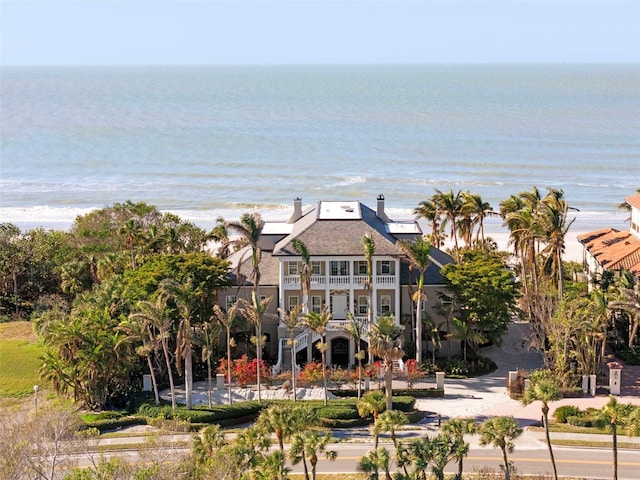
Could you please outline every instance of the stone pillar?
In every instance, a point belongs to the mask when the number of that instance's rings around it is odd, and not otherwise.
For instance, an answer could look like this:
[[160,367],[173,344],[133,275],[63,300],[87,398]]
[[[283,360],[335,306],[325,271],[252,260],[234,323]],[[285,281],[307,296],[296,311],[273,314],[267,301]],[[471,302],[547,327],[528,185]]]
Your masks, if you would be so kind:
[[143,377],[143,391],[152,391],[153,387],[152,386],[152,382],[151,375],[149,374],[144,374]]
[[511,393],[513,388],[517,381],[518,372],[516,371],[509,371],[508,374],[508,380],[507,384],[508,392]]
[[439,389],[444,390],[444,383],[445,373],[443,372],[436,372],[436,389],[441,390]]
[[588,393],[589,389],[589,376],[587,375],[582,375],[582,390],[584,395],[586,395]]
[[613,362],[608,364],[609,370],[609,379],[610,395],[620,395],[621,391],[621,376],[622,365],[617,362]]
[[225,374],[216,374],[216,389],[219,390],[224,390],[225,388]]
[[597,378],[596,375],[590,375],[590,385],[591,395],[594,396],[596,395],[596,383]]

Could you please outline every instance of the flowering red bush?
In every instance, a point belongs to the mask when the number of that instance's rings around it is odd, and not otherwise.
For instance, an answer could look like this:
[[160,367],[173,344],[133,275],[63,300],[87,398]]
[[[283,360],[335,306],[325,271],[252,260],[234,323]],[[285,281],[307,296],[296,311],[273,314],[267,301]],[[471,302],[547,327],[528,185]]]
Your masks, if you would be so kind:
[[300,373],[298,377],[299,381],[301,385],[318,385],[322,383],[323,375],[322,366],[320,362],[313,361],[306,364]]
[[[237,382],[239,386],[244,387],[251,383],[257,383],[257,366],[258,364],[257,359],[248,360],[247,354],[232,361],[231,373],[233,377]],[[269,370],[264,362],[261,359],[261,379],[267,380],[269,377]],[[227,375],[227,363],[226,359],[221,359],[218,367],[217,372]]]
[[404,364],[404,371],[406,380],[408,384],[408,388],[413,388],[413,383],[418,380],[422,377],[424,373],[419,363],[414,359],[408,359]]

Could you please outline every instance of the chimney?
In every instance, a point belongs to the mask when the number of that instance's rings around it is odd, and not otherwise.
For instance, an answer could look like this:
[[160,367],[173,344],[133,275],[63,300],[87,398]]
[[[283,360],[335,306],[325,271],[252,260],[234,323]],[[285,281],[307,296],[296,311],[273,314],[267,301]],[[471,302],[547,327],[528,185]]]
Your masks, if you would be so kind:
[[384,195],[380,194],[377,198],[377,205],[376,216],[380,219],[385,222],[389,222],[390,220],[387,216],[385,212],[384,203]]
[[294,210],[292,215],[288,221],[289,224],[294,223],[299,219],[301,218],[302,214],[302,201],[300,197],[296,197],[294,200]]

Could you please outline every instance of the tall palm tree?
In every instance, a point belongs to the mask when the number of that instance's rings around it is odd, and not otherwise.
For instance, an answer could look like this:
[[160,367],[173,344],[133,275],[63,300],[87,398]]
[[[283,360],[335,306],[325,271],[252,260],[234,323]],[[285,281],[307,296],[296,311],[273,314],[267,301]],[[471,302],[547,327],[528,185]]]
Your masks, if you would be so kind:
[[500,416],[489,418],[482,423],[479,428],[480,440],[480,446],[490,445],[501,449],[503,456],[505,476],[505,480],[510,480],[510,465],[507,454],[513,452],[514,446],[513,440],[519,437],[522,433],[522,429],[518,427],[516,420],[510,416]]
[[324,405],[328,405],[327,392],[326,363],[326,351],[327,347],[326,338],[326,333],[327,327],[332,318],[332,314],[327,305],[324,304],[320,312],[308,312],[304,317],[303,323],[308,328],[321,336],[321,339],[318,343],[317,348],[321,351],[322,361],[323,384],[324,392]]
[[302,258],[302,264],[299,271],[300,281],[300,285],[303,308],[302,314],[309,311],[309,302],[311,287],[311,276],[312,272],[310,256],[306,244],[301,240],[296,238],[292,240],[293,250]]
[[555,480],[557,480],[557,470],[554,456],[549,432],[548,415],[550,402],[558,400],[562,398],[560,386],[550,370],[546,369],[532,372],[530,378],[530,386],[525,391],[521,399],[522,405],[528,405],[536,401],[540,401],[543,407],[541,407],[544,420],[545,433]]
[[213,305],[213,315],[225,330],[226,334],[227,364],[228,399],[229,406],[232,404],[232,381],[231,348],[235,345],[231,336],[231,331],[239,313],[240,307],[240,303],[236,300],[226,312],[218,305]]
[[439,211],[443,213],[450,225],[450,235],[454,242],[455,250],[458,251],[458,240],[457,233],[458,229],[457,222],[461,212],[460,212],[462,204],[461,197],[461,191],[454,193],[451,188],[448,193],[436,189],[436,193],[432,198],[436,204]]
[[361,385],[362,367],[361,363],[364,356],[364,351],[361,351],[360,345],[363,337],[364,329],[363,323],[354,316],[351,312],[347,312],[347,323],[342,327],[345,332],[353,341],[355,345],[358,374],[357,397],[359,400],[361,396]]
[[259,287],[261,276],[259,265],[262,257],[262,251],[259,245],[259,241],[262,230],[264,226],[264,222],[258,212],[251,214],[246,213],[241,216],[240,221],[236,222],[226,221],[222,219],[217,220],[224,225],[227,232],[236,233],[240,237],[233,243],[238,247],[250,246],[252,253],[252,270],[251,277],[254,283],[254,293],[259,299]]
[[369,349],[372,354],[383,359],[385,366],[385,376],[386,408],[392,410],[392,391],[393,369],[394,361],[402,358],[404,354],[402,347],[402,340],[403,328],[396,323],[393,315],[379,317],[377,323],[371,326],[369,333]]
[[155,336],[159,341],[163,351],[169,381],[172,409],[176,409],[175,389],[168,345],[172,323],[171,319],[166,312],[166,308],[167,297],[164,295],[158,295],[154,301],[142,301],[137,304],[137,310],[130,315],[131,319],[141,322],[148,322],[155,331]]
[[542,227],[546,234],[546,246],[542,253],[548,254],[547,264],[551,273],[555,275],[558,292],[558,298],[561,300],[564,294],[564,283],[562,263],[562,259],[565,248],[565,238],[569,230],[575,219],[568,221],[567,215],[570,208],[568,204],[564,199],[562,190],[549,189],[548,193],[541,201],[541,209]]
[[439,211],[437,203],[432,199],[423,201],[415,208],[413,212],[416,216],[416,219],[423,218],[429,222],[431,227],[430,241],[434,247],[439,249],[443,244],[443,240],[442,236],[443,232],[443,225],[440,221],[441,217],[441,212]]
[[[300,279],[300,285],[302,301],[303,306],[302,311],[303,315],[310,311],[309,305],[311,289],[311,277],[312,273],[310,256],[306,244],[301,240],[296,238],[292,242],[292,248],[297,254],[301,256],[302,262],[302,266],[299,271]],[[309,363],[312,359],[313,352],[312,350],[313,346],[311,340],[307,344],[307,360]]]
[[484,219],[495,214],[491,206],[488,202],[483,201],[481,195],[467,191],[462,194],[461,214],[468,215],[472,218],[472,224],[479,226],[476,235],[476,242],[480,241],[484,242],[485,238],[484,231]]
[[185,391],[186,409],[192,409],[193,379],[193,372],[192,349],[193,343],[192,316],[195,309],[196,297],[192,287],[192,283],[190,279],[183,285],[171,279],[165,279],[160,284],[160,290],[174,301],[180,317],[176,341],[176,364],[179,375],[182,373],[182,366],[181,361],[184,361]]
[[218,344],[218,339],[220,331],[220,326],[217,322],[209,321],[203,323],[196,332],[194,339],[195,343],[201,347],[201,360],[206,363],[207,367],[208,395],[208,403],[209,407],[213,407],[212,398],[212,365],[211,358],[215,351]]
[[287,328],[289,332],[289,343],[291,355],[291,383],[294,403],[297,399],[296,382],[296,354],[294,334],[296,329],[300,323],[301,309],[300,305],[295,305],[289,311],[279,308],[277,309],[281,316],[281,320]]
[[469,445],[464,439],[464,435],[471,435],[477,433],[478,426],[473,418],[467,417],[458,417],[447,420],[442,426],[442,432],[454,438],[457,447],[454,456],[458,463],[458,473],[456,478],[461,480],[463,471],[463,461],[468,453]]
[[258,402],[261,403],[261,387],[262,351],[264,339],[262,333],[262,321],[266,314],[269,306],[273,298],[272,296],[266,298],[262,300],[259,299],[255,291],[252,294],[252,302],[250,303],[243,299],[243,306],[240,310],[243,317],[253,325],[254,325],[256,334],[255,336],[257,367],[257,380]]
[[419,237],[412,241],[399,240],[396,244],[399,248],[408,258],[409,262],[418,273],[417,282],[417,289],[412,300],[416,303],[416,359],[420,364],[423,358],[422,351],[422,341],[423,337],[422,332],[423,323],[422,308],[422,301],[427,299],[424,290],[424,275],[431,262],[430,257],[431,244],[429,240],[424,237]]

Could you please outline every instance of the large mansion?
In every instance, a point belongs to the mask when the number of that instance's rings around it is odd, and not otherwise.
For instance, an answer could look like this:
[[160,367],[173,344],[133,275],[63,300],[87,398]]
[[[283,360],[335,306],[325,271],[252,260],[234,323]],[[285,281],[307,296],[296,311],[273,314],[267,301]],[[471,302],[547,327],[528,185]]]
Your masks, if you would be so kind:
[[[259,266],[261,275],[259,297],[273,297],[269,311],[263,321],[262,332],[267,336],[264,354],[277,368],[289,361],[288,330],[280,322],[277,316],[278,308],[288,312],[293,306],[303,304],[300,282],[302,259],[294,250],[292,243],[296,238],[302,241],[308,250],[311,266],[311,290],[307,303],[309,309],[319,312],[325,304],[333,316],[326,335],[328,346],[326,354],[328,365],[350,366],[355,363],[355,344],[342,329],[349,312],[365,323],[368,317],[369,299],[365,285],[367,266],[364,250],[363,236],[369,234],[374,243],[371,307],[374,321],[379,315],[394,314],[396,321],[405,325],[405,335],[408,340],[412,337],[413,309],[408,286],[415,285],[415,278],[410,278],[409,265],[396,244],[398,240],[412,240],[422,235],[422,230],[416,221],[393,221],[386,215],[384,196],[378,195],[375,210],[358,201],[322,201],[303,211],[301,198],[294,199],[293,213],[287,222],[265,222],[259,241],[262,256]],[[223,308],[228,308],[240,297],[250,299],[253,288],[251,279],[252,257],[249,246],[230,255],[234,285],[220,293],[219,302]],[[449,255],[432,247],[430,255],[431,263],[425,274],[426,311],[440,324],[444,323],[441,308],[444,286],[440,271],[444,265],[453,261]],[[312,338],[301,328],[296,334],[296,360],[300,365],[319,353],[307,345],[318,341],[319,337]],[[427,352],[431,346],[423,341],[423,351]]]
[[599,279],[605,271],[615,272],[622,270],[627,270],[633,273],[640,280],[640,192],[625,198],[626,203],[631,207],[630,229],[622,231],[612,228],[607,228],[591,232],[578,236],[578,240],[584,245],[584,266],[590,285]]

